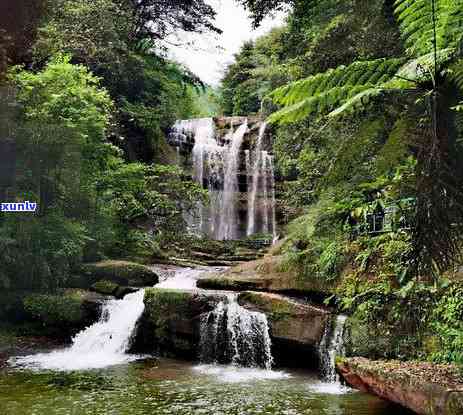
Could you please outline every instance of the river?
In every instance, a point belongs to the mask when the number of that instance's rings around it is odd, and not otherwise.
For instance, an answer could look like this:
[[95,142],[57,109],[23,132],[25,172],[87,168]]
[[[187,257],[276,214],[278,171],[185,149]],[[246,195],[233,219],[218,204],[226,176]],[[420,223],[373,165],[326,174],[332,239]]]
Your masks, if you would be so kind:
[[[13,415],[50,415],[54,414],[67,415],[105,414],[126,415],[158,414],[193,415],[205,414],[222,415],[262,414],[311,415],[404,415],[410,413],[377,398],[342,386],[338,383],[324,383],[319,380],[317,373],[286,368],[275,368],[271,370],[223,365],[206,364],[146,356],[132,356],[122,360],[117,355],[110,366],[95,365],[84,370],[72,370],[81,366],[75,362],[62,360],[64,355],[71,359],[80,359],[78,351],[82,349],[82,337],[96,331],[100,332],[102,321],[78,335],[74,346],[48,354],[34,355],[19,359],[24,365],[19,367],[10,366],[0,369],[0,414]],[[158,285],[165,288],[193,288],[200,272],[179,269]],[[111,335],[105,348],[117,339],[115,335]],[[109,326],[114,323],[109,315]],[[55,370],[43,369],[48,365]]]

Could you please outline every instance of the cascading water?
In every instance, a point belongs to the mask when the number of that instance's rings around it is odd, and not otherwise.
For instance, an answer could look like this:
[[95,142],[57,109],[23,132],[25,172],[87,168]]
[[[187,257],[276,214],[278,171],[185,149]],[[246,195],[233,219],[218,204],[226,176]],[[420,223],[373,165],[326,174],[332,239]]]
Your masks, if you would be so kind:
[[323,380],[330,382],[337,382],[339,379],[335,367],[335,360],[336,356],[342,356],[344,353],[344,331],[346,319],[346,316],[338,315],[332,322],[332,324],[327,324],[324,335],[319,345],[318,352],[320,363],[320,370]]
[[39,369],[64,370],[80,370],[100,368],[124,363],[138,359],[138,355],[130,355],[126,353],[129,349],[132,337],[135,333],[137,323],[144,310],[144,290],[140,290],[134,293],[126,295],[122,300],[111,300],[104,304],[100,320],[86,329],[80,332],[74,337],[72,346],[66,349],[52,352],[14,358],[9,362],[13,365]]
[[236,366],[258,367],[270,370],[273,363],[268,323],[265,314],[246,310],[237,303],[235,295],[229,294],[226,299],[218,304],[215,309],[202,317],[200,335],[200,358],[202,362],[211,363],[231,363]]
[[274,167],[273,156],[269,155],[268,154],[269,177],[270,181],[271,197],[271,214],[273,242],[275,243],[278,237],[277,234],[276,211],[276,193],[275,184]]
[[256,232],[256,203],[259,190],[259,183],[262,183],[262,163],[263,165],[262,154],[263,141],[266,131],[267,125],[264,121],[260,127],[255,149],[253,156],[253,162],[250,172],[251,170],[252,181],[250,189],[248,189],[248,216],[247,235],[250,236]]
[[[233,123],[235,119],[230,117],[230,129],[225,137],[216,128],[213,118],[177,121],[173,127],[170,141],[172,145],[183,145],[192,150],[193,179],[208,189],[210,201],[209,206],[198,205],[198,215],[185,217],[190,230],[195,233],[202,233],[219,240],[239,239],[247,234],[248,236],[258,233],[272,233],[275,237],[275,203],[273,159],[264,149],[264,140],[267,129],[266,123],[261,123],[255,145],[250,149],[246,149],[251,141],[245,141],[245,137],[250,131],[246,119],[236,120],[240,125],[235,129]],[[239,178],[241,174],[240,168],[245,167],[248,192],[246,199],[247,205],[242,209],[241,204]],[[247,223],[242,223],[245,217],[243,210],[247,210]]]
[[224,154],[225,169],[223,194],[222,196],[217,239],[222,240],[229,240],[238,238],[237,231],[237,196],[239,191],[238,186],[238,176],[240,150],[243,142],[244,136],[248,129],[247,122],[240,126],[232,136],[227,150]]

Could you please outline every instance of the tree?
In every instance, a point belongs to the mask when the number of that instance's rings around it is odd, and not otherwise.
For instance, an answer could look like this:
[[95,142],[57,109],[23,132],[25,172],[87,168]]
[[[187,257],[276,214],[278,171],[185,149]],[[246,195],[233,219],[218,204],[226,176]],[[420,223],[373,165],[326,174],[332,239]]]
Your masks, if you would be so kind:
[[216,13],[212,6],[201,0],[116,0],[123,7],[128,7],[134,17],[131,32],[131,39],[134,41],[142,41],[146,39],[150,39],[155,41],[163,39],[172,34],[178,34],[182,32],[197,32],[202,33],[206,31],[221,32],[214,24]]
[[35,39],[37,26],[45,8],[45,0],[3,0],[0,4],[0,77],[5,73],[8,64],[30,63],[31,59],[31,49]]
[[[406,57],[388,58],[356,62],[317,74],[278,89],[271,93],[271,100],[284,108],[271,115],[270,121],[274,123],[290,123],[309,117],[317,117],[326,115],[330,118],[349,115],[365,109],[368,103],[387,96],[402,97],[407,101],[406,108],[415,122],[407,132],[415,137],[414,150],[417,158],[416,211],[413,233],[414,249],[410,258],[411,269],[417,274],[428,274],[447,269],[460,254],[460,237],[462,228],[463,206],[461,159],[462,151],[458,143],[459,131],[458,126],[463,106],[458,104],[463,92],[462,26],[463,18],[463,0],[395,0],[394,10],[406,49]],[[414,104],[410,105],[410,96]]]
[[[39,29],[39,35],[34,47],[35,66],[40,68],[53,56],[58,53],[65,53],[71,56],[71,62],[85,65],[96,75],[102,78],[102,82],[115,102],[117,110],[114,115],[110,140],[125,151],[126,158],[131,161],[151,162],[159,159],[163,149],[165,133],[177,118],[188,117],[188,109],[192,104],[192,98],[188,92],[188,86],[202,86],[200,80],[185,68],[162,57],[156,49],[159,45],[150,38],[134,40],[132,31],[136,21],[133,8],[135,4],[129,5],[126,1],[104,0],[51,0],[47,17]],[[184,13],[188,13],[189,8],[185,5]]]
[[257,92],[259,87],[253,79],[253,70],[257,68],[257,65],[253,42],[246,42],[235,57],[236,62],[227,67],[224,77],[222,81],[222,107],[225,114],[230,115],[243,115],[257,112],[260,107],[260,100]]

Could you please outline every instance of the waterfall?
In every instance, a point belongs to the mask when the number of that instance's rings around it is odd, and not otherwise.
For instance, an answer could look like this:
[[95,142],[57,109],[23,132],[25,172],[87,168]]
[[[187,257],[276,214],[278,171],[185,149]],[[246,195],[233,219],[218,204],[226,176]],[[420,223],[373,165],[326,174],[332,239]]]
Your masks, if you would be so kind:
[[265,150],[262,153],[262,200],[263,222],[262,231],[265,235],[269,233],[269,211],[268,188],[268,154]]
[[[207,189],[210,201],[207,207],[198,203],[196,215],[185,215],[189,230],[193,233],[204,234],[215,239],[223,240],[238,239],[246,234],[249,236],[259,232],[276,235],[274,215],[275,203],[273,159],[264,148],[264,140],[267,129],[267,123],[261,123],[256,141],[251,149],[247,148],[249,141],[244,141],[245,136],[249,131],[247,119],[237,120],[230,117],[230,129],[224,138],[221,128],[215,128],[215,121],[211,118],[200,119],[177,121],[173,127],[168,141],[173,145],[183,147],[182,154],[190,148],[192,152],[193,179]],[[240,193],[238,177],[242,166],[246,169],[248,194],[247,199],[247,223],[241,223]],[[233,122],[243,122],[236,130]]]
[[323,379],[329,382],[334,382],[338,381],[338,376],[335,367],[335,360],[336,356],[342,356],[344,353],[344,329],[346,320],[346,316],[338,315],[331,323],[326,326],[324,335],[319,345],[318,352],[320,363],[320,370]]
[[277,239],[277,233],[276,212],[276,199],[275,178],[275,174],[274,167],[273,156],[269,155],[268,156],[269,175],[271,194],[271,218],[273,242],[275,243]]
[[200,358],[202,362],[211,363],[231,363],[236,366],[259,367],[270,370],[273,363],[271,352],[271,343],[268,323],[265,314],[246,310],[237,303],[235,295],[229,294],[225,300],[220,302],[213,311],[205,314],[201,319],[200,338]]
[[125,363],[136,359],[140,356],[126,354],[129,348],[132,337],[135,333],[137,323],[144,310],[144,290],[140,290],[134,293],[126,295],[122,300],[111,300],[105,303],[99,321],[79,333],[74,337],[72,346],[66,349],[52,352],[13,358],[10,363],[16,366],[22,366],[39,369],[66,370],[80,370],[102,368],[107,366]]
[[180,167],[181,166],[181,162],[180,147],[178,146],[175,147],[176,151],[176,165]]
[[220,212],[219,227],[217,239],[222,240],[238,239],[237,230],[237,196],[239,192],[238,185],[238,176],[240,150],[243,142],[244,136],[248,130],[247,122],[240,126],[232,136],[228,147],[228,151],[224,153],[225,172],[224,177],[224,187]]
[[261,180],[262,152],[263,142],[267,126],[267,125],[264,121],[260,127],[258,136],[253,157],[253,163],[251,171],[252,179],[251,190],[248,189],[248,216],[247,235],[250,236],[256,232],[256,202],[257,196],[259,189],[259,183]]

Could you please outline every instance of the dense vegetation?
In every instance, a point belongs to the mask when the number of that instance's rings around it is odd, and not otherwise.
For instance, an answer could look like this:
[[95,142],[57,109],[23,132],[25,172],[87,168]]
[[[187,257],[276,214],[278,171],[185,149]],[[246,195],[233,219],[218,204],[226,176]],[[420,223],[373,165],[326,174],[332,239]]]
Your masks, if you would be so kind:
[[11,178],[2,183],[2,201],[27,200],[39,203],[36,215],[0,215],[0,288],[54,289],[65,285],[74,268],[83,260],[93,260],[106,256],[150,259],[183,225],[181,210],[187,208],[204,195],[197,186],[183,179],[181,170],[167,165],[174,157],[164,137],[174,120],[204,113],[204,105],[197,107],[198,98],[211,92],[187,69],[166,59],[163,51],[165,37],[171,33],[217,31],[213,24],[215,11],[201,0],[178,2],[155,0],[143,3],[126,0],[37,0],[2,2],[0,48],[2,81],[1,98],[1,132],[2,148],[12,148],[15,159],[6,174]]
[[[289,0],[264,1],[243,0],[258,25],[264,17],[276,10],[285,9],[290,11],[286,25],[243,47],[223,78],[221,100],[224,112],[231,115],[264,110],[273,127],[281,196],[289,218],[297,216],[288,226],[287,239],[282,249],[285,267],[295,269],[307,278],[318,279],[336,287],[336,296],[326,301],[336,301],[339,308],[353,315],[362,328],[351,327],[353,337],[363,332],[365,349],[354,352],[377,357],[422,358],[463,362],[460,351],[463,335],[461,286],[458,280],[463,227],[461,120],[463,57],[461,53],[463,34],[463,2],[439,0],[388,1],[330,0],[309,1]],[[376,344],[369,350],[369,341]]]

